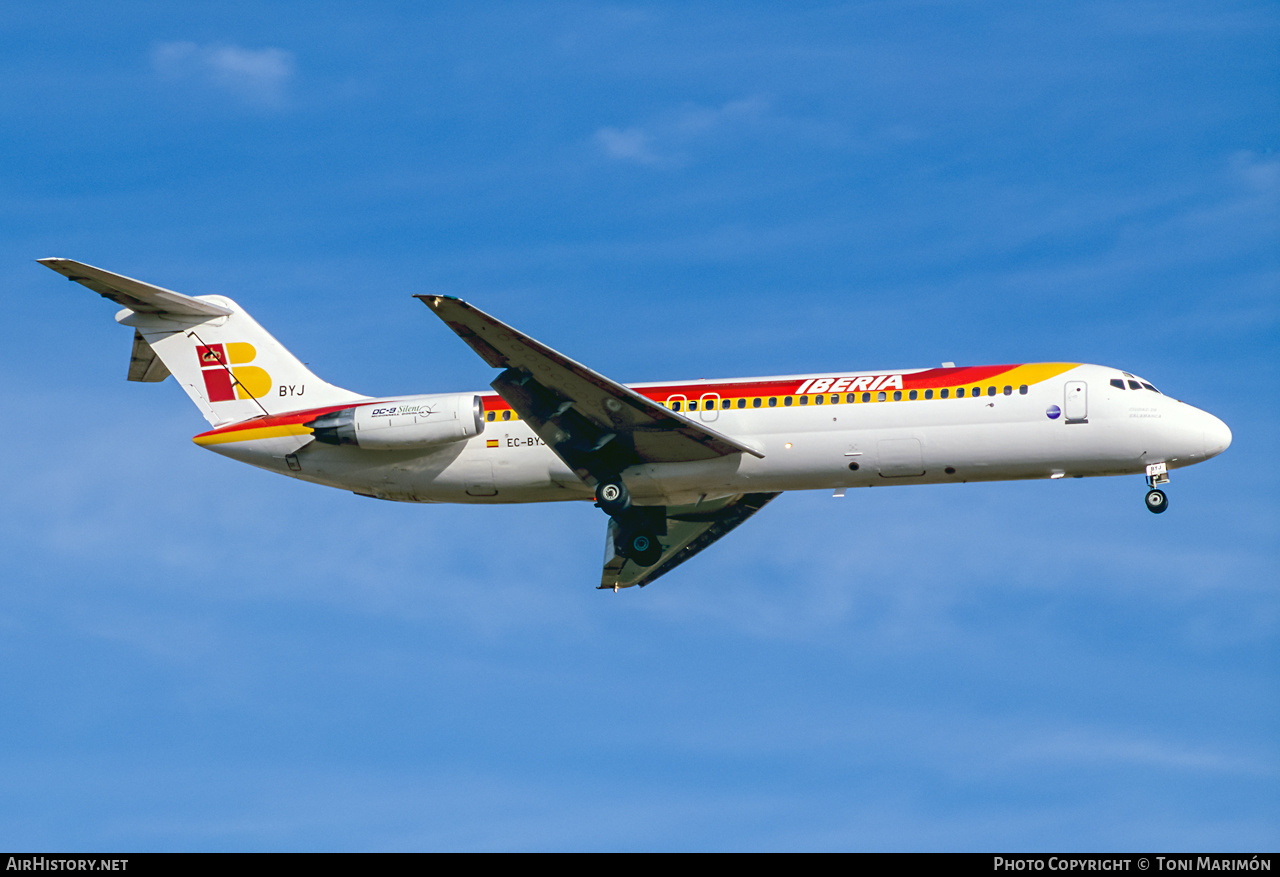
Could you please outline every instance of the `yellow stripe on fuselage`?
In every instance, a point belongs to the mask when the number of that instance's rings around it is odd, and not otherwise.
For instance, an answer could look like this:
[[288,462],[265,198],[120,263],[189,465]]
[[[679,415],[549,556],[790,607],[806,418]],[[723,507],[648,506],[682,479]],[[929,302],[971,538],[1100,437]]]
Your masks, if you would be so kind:
[[[1032,385],[1055,377],[1077,367],[1081,363],[1060,363],[1034,363],[1019,365],[1004,374],[994,376],[989,380],[994,381],[998,378],[1000,383],[1012,385],[1016,387],[1022,384]],[[985,380],[980,383],[989,382]]]
[[221,432],[201,434],[193,438],[193,442],[200,446],[265,439],[296,435],[308,435],[312,433],[312,429],[301,424],[291,424],[287,425],[232,430]]

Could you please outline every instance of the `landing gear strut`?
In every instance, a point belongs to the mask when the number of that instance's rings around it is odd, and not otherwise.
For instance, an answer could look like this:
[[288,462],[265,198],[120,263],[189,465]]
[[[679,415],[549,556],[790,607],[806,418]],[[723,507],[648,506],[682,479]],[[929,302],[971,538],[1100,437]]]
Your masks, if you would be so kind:
[[1145,497],[1145,503],[1148,510],[1153,513],[1159,514],[1165,512],[1168,506],[1167,495],[1157,487],[1170,481],[1167,472],[1167,467],[1165,463],[1157,463],[1146,466],[1146,479],[1149,489]]

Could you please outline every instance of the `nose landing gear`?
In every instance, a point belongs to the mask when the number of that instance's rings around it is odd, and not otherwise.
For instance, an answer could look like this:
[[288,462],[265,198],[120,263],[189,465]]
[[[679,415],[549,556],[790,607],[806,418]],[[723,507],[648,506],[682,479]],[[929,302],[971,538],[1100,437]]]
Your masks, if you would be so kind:
[[1167,467],[1165,463],[1157,463],[1146,466],[1146,479],[1149,489],[1145,497],[1145,503],[1148,510],[1153,513],[1158,514],[1163,513],[1168,507],[1167,495],[1157,486],[1169,483],[1169,477],[1167,473]]

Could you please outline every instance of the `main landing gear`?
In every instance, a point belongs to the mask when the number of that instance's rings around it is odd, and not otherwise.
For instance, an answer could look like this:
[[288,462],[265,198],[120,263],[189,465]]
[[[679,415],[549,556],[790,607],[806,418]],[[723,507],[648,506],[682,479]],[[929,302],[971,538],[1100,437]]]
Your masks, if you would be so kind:
[[623,531],[621,553],[642,567],[649,567],[658,562],[662,553],[662,548],[656,536],[647,530],[641,529],[630,531]]
[[595,492],[598,507],[607,513],[616,523],[615,547],[618,553],[643,567],[653,566],[660,559],[663,551],[653,524],[653,513],[662,511],[645,508],[632,508],[630,494],[624,482],[619,478],[604,478],[598,482]]
[[1168,506],[1167,495],[1157,486],[1169,483],[1169,477],[1167,473],[1167,467],[1165,463],[1158,463],[1146,466],[1146,479],[1149,489],[1145,497],[1145,503],[1148,510],[1153,513],[1159,514],[1165,512]]
[[621,479],[605,479],[598,483],[595,492],[598,507],[613,518],[625,513],[630,507],[631,501],[628,489]]

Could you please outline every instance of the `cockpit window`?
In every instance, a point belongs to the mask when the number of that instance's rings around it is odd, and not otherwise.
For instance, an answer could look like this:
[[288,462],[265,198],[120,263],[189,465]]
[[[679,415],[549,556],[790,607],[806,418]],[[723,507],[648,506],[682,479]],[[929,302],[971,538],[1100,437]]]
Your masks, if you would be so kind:
[[1110,384],[1111,386],[1121,390],[1125,389],[1125,384],[1123,380],[1119,379],[1111,379]]
[[1128,383],[1129,388],[1135,390],[1141,389],[1141,385],[1138,381],[1134,380],[1129,380]]
[[1150,384],[1145,382],[1141,382],[1141,386],[1146,389],[1157,393],[1161,393],[1154,386]]

